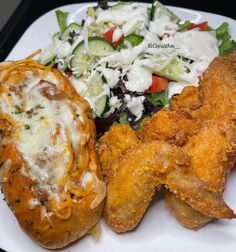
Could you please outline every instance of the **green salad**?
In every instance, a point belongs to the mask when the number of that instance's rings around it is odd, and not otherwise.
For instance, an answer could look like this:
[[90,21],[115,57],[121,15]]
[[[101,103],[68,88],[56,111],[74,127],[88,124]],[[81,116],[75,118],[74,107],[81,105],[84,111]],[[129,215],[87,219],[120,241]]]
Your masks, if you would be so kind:
[[80,18],[76,11],[72,13],[56,10],[56,16],[58,21],[59,29],[52,37],[52,43],[43,50],[40,56],[40,62],[44,64],[52,64],[66,75],[74,86],[78,93],[88,101],[91,107],[92,115],[96,124],[98,135],[103,134],[114,123],[130,124],[134,129],[138,129],[144,120],[148,118],[163,107],[168,107],[171,99],[174,95],[178,94],[187,86],[198,86],[199,78],[215,57],[227,54],[236,49],[236,43],[231,37],[229,30],[229,24],[225,22],[216,29],[211,28],[207,20],[199,23],[194,23],[189,20],[181,20],[170,10],[158,1],[153,1],[153,5],[142,4],[134,2],[119,2],[110,6],[106,4],[88,7],[85,18]]

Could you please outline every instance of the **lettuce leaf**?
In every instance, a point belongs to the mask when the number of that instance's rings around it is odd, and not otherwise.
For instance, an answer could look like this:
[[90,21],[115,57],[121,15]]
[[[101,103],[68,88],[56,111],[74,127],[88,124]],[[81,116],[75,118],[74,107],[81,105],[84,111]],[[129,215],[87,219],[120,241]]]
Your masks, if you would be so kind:
[[221,56],[224,55],[226,55],[230,53],[235,50],[236,50],[236,41],[233,40],[229,32],[229,25],[227,22],[223,22],[216,30],[215,28],[216,36],[221,42],[219,46],[219,51]]
[[146,99],[152,103],[156,106],[165,107],[169,106],[170,102],[170,99],[168,98],[168,94],[167,90],[159,93],[151,93],[146,95]]
[[67,18],[69,14],[68,12],[64,12],[60,10],[56,10],[56,14],[58,23],[60,30],[61,33],[63,33],[67,26],[67,22],[66,24]]

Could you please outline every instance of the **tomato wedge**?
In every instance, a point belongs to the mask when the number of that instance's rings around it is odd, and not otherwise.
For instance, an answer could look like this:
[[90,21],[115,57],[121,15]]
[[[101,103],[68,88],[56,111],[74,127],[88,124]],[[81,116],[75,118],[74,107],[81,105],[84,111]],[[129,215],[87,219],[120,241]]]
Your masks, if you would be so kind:
[[67,71],[66,73],[68,77],[71,77],[73,75],[71,71]]
[[166,90],[166,89],[168,85],[168,80],[165,78],[157,76],[152,76],[152,84],[148,90],[148,92],[157,92],[155,93],[161,92],[165,90]]
[[121,45],[124,39],[124,37],[122,34],[122,36],[118,41],[114,42],[112,42],[113,38],[113,35],[115,31],[115,30],[118,28],[114,27],[105,32],[103,34],[104,39],[110,43],[114,46],[116,47],[120,45],[120,43]]
[[199,28],[200,31],[207,31],[208,29],[208,22],[206,21],[198,24],[191,23],[189,29],[190,30],[197,28]]

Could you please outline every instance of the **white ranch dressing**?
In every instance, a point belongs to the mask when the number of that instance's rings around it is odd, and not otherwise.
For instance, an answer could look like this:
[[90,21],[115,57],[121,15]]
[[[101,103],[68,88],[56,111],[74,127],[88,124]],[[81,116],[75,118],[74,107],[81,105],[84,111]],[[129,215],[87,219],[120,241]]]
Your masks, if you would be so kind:
[[119,41],[121,38],[123,34],[122,30],[118,28],[116,28],[113,33],[112,40],[113,43]]
[[141,7],[136,4],[138,3],[132,3],[134,4],[126,5],[120,9],[109,9],[98,13],[98,15],[96,21],[97,24],[107,23],[111,23],[115,25],[120,26],[122,25],[122,29],[124,36],[131,34],[134,30],[138,29],[142,30],[144,27],[148,22],[148,17],[147,10],[145,7]]
[[64,58],[68,56],[71,52],[71,46],[69,42],[60,40],[56,37],[54,35],[52,44],[50,45],[41,52],[40,57],[42,63],[49,63],[46,61],[54,59],[52,58],[56,56],[59,58]]
[[169,16],[165,15],[161,15],[156,19],[155,20],[150,22],[150,25],[149,30],[154,33],[158,35],[159,37],[163,37],[165,35],[173,35],[178,31],[179,27],[176,23],[171,21]]
[[115,52],[111,55],[103,58],[97,63],[101,64],[105,62],[109,62],[110,64],[114,63],[115,66],[131,65],[147,48],[148,50],[148,45],[149,43],[157,40],[159,41],[159,40],[155,34],[148,32],[147,32],[143,41],[138,45],[134,47],[126,49],[123,49],[119,52]]
[[139,120],[142,116],[144,110],[144,106],[143,103],[145,99],[145,97],[143,96],[136,97],[132,97],[129,95],[125,95],[125,99],[127,103],[127,107],[132,114],[136,116],[136,120]]
[[[101,96],[95,97],[91,97],[87,91],[89,84],[89,79],[92,78],[94,71],[98,71],[105,77],[107,84],[102,95],[109,94],[107,88],[114,88],[121,76],[127,75],[128,80],[124,84],[129,91],[136,92],[145,92],[150,86],[152,82],[152,74],[162,75],[164,71],[168,78],[178,81],[170,84],[170,95],[180,91],[187,85],[198,85],[199,80],[198,78],[205,70],[213,59],[219,55],[216,37],[209,32],[204,32],[196,30],[192,30],[184,32],[179,32],[179,26],[176,22],[171,20],[169,13],[162,10],[155,12],[155,16],[153,21],[149,21],[147,8],[140,6],[136,3],[132,3],[124,6],[119,9],[113,9],[103,10],[98,8],[95,12],[94,17],[86,17],[81,39],[85,39],[85,53],[90,53],[98,58],[91,73],[87,72],[79,79],[71,78],[77,91],[87,100],[93,109],[96,101]],[[102,36],[102,29],[116,27],[113,35],[112,42],[117,42],[124,35],[125,37],[132,33],[141,35],[145,38],[138,46],[132,47],[129,41],[124,41],[127,48],[107,54],[98,53],[94,54],[89,50],[88,43],[88,38],[96,26],[98,26],[98,34]],[[187,62],[179,58],[179,56],[193,60],[193,63]],[[75,48],[76,44],[75,42],[70,49]],[[166,49],[165,45],[171,45]],[[162,47],[155,46],[160,44]],[[112,100],[110,106],[112,108]]]
[[190,86],[195,86],[190,84],[191,83],[181,82],[169,82],[168,89],[168,98],[171,99],[174,95],[179,94],[180,94],[185,87]]
[[189,30],[190,31],[176,33],[174,36],[166,38],[162,40],[162,43],[167,43],[175,45],[175,48],[177,48],[178,54],[184,57],[189,58],[193,60],[199,60],[204,59],[202,60],[208,59],[208,61],[211,61],[214,57],[218,56],[219,52],[218,47],[218,43],[216,37],[211,33],[207,31]]
[[178,55],[191,59],[195,61],[190,67],[190,72],[179,75],[181,80],[189,82],[193,84],[197,84],[199,82],[198,78],[205,70],[213,59],[219,55],[218,43],[216,37],[211,33],[206,31],[206,32],[195,30],[192,30],[180,33],[177,33],[173,36],[162,40],[162,43],[167,43],[175,45],[176,50]]
[[107,84],[108,84],[109,88],[112,88],[118,83],[120,75],[121,75],[120,71],[115,69],[115,70],[108,68],[100,66],[101,67],[97,67],[96,70],[100,71],[103,75],[106,80]]
[[125,84],[126,88],[130,91],[137,92],[144,92],[151,86],[152,82],[152,71],[144,66],[142,65],[142,61],[137,61],[137,62],[133,64],[130,68],[129,72],[127,73],[128,81],[125,82]]

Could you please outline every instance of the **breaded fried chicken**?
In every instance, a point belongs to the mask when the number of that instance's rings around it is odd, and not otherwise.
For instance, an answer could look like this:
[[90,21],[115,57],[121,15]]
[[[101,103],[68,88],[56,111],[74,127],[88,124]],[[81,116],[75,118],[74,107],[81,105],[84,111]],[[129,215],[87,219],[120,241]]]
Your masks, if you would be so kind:
[[[225,115],[229,115],[233,120],[236,109],[236,52],[228,56],[216,58],[205,72],[201,81],[199,88],[189,87],[185,88],[182,93],[174,98],[171,106],[172,110],[177,111],[188,117],[203,120],[208,120],[212,118],[218,118]],[[220,152],[215,158],[215,164],[212,164],[212,160],[206,156],[214,152],[212,148],[216,150],[219,147],[218,144],[222,138],[218,139],[214,139],[216,131],[212,132],[206,132],[196,138],[195,141],[190,142],[186,147],[193,151],[193,145],[204,143],[208,148],[203,149],[200,151],[200,147],[197,151],[201,152],[201,154],[194,151],[195,155],[194,163],[193,167],[193,171],[204,180],[208,180],[211,189],[222,192],[224,188],[227,175],[230,171],[234,164],[235,158],[235,152],[227,152],[227,148],[224,148],[225,152]],[[192,209],[183,202],[181,204],[178,199],[176,199],[174,195],[169,195],[166,200],[171,211],[181,223],[189,228],[197,229],[208,223],[211,220]],[[202,160],[207,161],[207,165],[201,164]],[[227,139],[225,138],[224,146],[227,146]],[[228,149],[233,139],[232,138],[230,139]],[[198,158],[197,153],[202,156]],[[219,166],[216,165],[218,162]],[[224,132],[228,130],[223,130]]]
[[163,183],[172,192],[182,199],[184,198],[190,205],[210,216],[220,218],[233,218],[235,213],[227,206],[220,195],[216,193],[212,193],[207,190],[207,186],[195,176],[188,172],[187,168],[190,160],[188,156],[179,148],[162,141],[153,141],[146,143],[141,143],[127,151],[126,155],[113,164],[116,173],[109,181],[107,189],[107,198],[104,213],[106,223],[115,231],[119,233],[133,230],[139,223],[149,205],[157,187]]
[[236,52],[227,56],[221,57],[216,58],[210,65],[204,73],[200,83],[198,92],[197,89],[192,87],[188,87],[178,96],[174,98],[171,106],[173,110],[188,113],[191,118],[196,118],[206,120],[213,118],[217,118],[229,114],[234,114],[236,111]]
[[134,131],[127,125],[121,125],[117,124],[113,126],[112,126],[109,131],[104,134],[100,139],[99,141],[100,143],[98,149],[99,160],[102,168],[102,173],[104,177],[104,181],[107,183],[114,174],[115,173],[114,166],[112,166],[117,160],[120,156],[124,154],[126,151],[134,146],[138,143],[138,139]]

